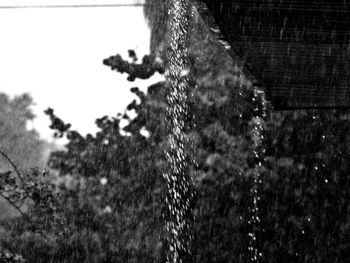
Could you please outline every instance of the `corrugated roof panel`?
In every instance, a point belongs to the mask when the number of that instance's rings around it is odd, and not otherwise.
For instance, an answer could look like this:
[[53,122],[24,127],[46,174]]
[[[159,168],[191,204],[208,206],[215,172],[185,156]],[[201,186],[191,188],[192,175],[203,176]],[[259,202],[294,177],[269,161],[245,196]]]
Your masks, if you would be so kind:
[[300,1],[294,0],[244,0],[240,1],[214,0],[195,0],[198,11],[220,40],[224,40],[231,45],[231,55],[238,55],[248,74],[250,73],[256,82],[264,87],[275,109],[308,108],[327,108],[350,107],[350,3],[343,0],[324,1],[318,0],[311,1],[305,0]]

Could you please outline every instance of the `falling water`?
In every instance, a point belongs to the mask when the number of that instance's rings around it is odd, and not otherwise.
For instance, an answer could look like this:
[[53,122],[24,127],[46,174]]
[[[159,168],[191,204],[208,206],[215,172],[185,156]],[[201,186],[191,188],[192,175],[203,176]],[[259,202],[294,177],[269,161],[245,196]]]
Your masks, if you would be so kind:
[[254,108],[254,116],[252,120],[252,132],[251,132],[253,144],[253,153],[255,161],[255,165],[253,175],[253,181],[251,186],[250,193],[252,197],[252,203],[249,209],[249,216],[248,223],[250,227],[250,230],[248,234],[249,245],[248,246],[248,262],[259,262],[259,258],[261,258],[262,254],[259,250],[257,244],[257,237],[259,229],[260,222],[259,213],[259,202],[260,198],[259,191],[259,187],[261,184],[261,173],[262,163],[264,158],[265,150],[263,146],[264,134],[264,124],[266,117],[266,100],[264,91],[255,86],[252,101]]
[[191,238],[189,231],[188,215],[190,211],[190,201],[192,197],[191,186],[192,183],[189,177],[188,168],[190,162],[185,150],[186,138],[184,134],[187,128],[186,118],[188,119],[189,112],[187,104],[189,91],[188,64],[188,49],[189,23],[193,11],[189,4],[186,0],[171,0],[169,8],[169,29],[170,33],[169,38],[169,44],[167,56],[167,68],[166,75],[170,88],[167,98],[167,123],[170,136],[169,135],[170,148],[166,150],[166,158],[169,164],[168,171],[163,175],[167,182],[167,193],[166,202],[168,209],[168,215],[166,218],[166,226],[168,246],[167,262],[176,263],[181,263],[183,260],[183,255],[189,253],[189,245]]

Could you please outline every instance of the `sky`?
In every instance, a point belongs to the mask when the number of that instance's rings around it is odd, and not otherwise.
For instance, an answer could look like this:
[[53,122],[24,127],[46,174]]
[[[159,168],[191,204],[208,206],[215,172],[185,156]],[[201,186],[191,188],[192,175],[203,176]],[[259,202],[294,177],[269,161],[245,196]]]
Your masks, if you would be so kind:
[[[143,15],[142,7],[101,7],[97,8],[44,8],[16,9],[0,9],[0,91],[13,96],[26,92],[31,92],[36,105],[32,108],[37,117],[29,126],[33,126],[40,134],[42,138],[52,141],[52,132],[48,127],[50,123],[48,117],[42,112],[50,106],[61,119],[72,124],[72,128],[83,134],[96,132],[95,119],[107,115],[114,116],[119,112],[124,112],[125,108],[135,97],[130,91],[130,87],[139,87],[144,90],[152,83],[160,79],[159,75],[147,80],[126,81],[127,75],[118,73],[103,65],[102,60],[112,55],[119,53],[127,58],[127,49],[135,49],[139,58],[149,53],[150,32]],[[18,1],[14,0],[8,1],[0,0],[0,6],[8,5],[73,4],[101,4],[142,3],[142,1],[122,0],[72,0]]]

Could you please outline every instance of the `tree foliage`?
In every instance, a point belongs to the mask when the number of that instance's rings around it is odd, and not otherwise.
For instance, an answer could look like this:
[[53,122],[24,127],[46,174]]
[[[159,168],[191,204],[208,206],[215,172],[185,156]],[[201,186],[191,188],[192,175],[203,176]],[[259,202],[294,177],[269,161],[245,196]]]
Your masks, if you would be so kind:
[[110,67],[112,71],[116,69],[119,73],[126,73],[129,75],[127,79],[130,81],[134,81],[136,77],[142,79],[148,79],[157,72],[163,75],[164,69],[162,63],[156,61],[154,56],[145,55],[142,59],[142,63],[137,65],[137,58],[135,52],[129,49],[129,55],[133,60],[132,64],[126,60],[123,60],[121,56],[118,54],[114,56],[110,56],[110,57],[103,60],[103,64]]
[[[29,130],[27,126],[35,117],[32,111],[33,99],[29,94],[24,94],[11,98],[4,93],[0,93],[0,151],[10,158],[14,164],[24,170],[28,169],[31,167],[44,167],[46,157],[44,151],[47,146],[45,142],[40,139],[38,133],[33,129]],[[19,214],[0,196],[0,207],[1,211],[0,215],[0,219],[8,217],[16,216]],[[5,156],[0,154],[0,172],[6,172],[12,169],[12,166]]]
[[[129,104],[126,110],[135,110],[137,115],[133,120],[126,113],[111,117],[105,116],[95,121],[100,131],[93,135],[83,136],[73,130],[50,109],[46,111],[51,121],[57,137],[66,136],[69,140],[65,150],[51,153],[49,167],[57,172],[65,219],[73,234],[64,240],[46,241],[36,236],[28,235],[21,240],[12,241],[22,252],[33,244],[34,249],[47,262],[164,262],[166,245],[163,218],[166,190],[162,174],[166,167],[164,151],[168,145],[165,117],[167,82],[159,82],[149,87],[146,94],[135,87],[131,90],[140,99]],[[259,211],[260,222],[257,243],[262,255],[261,262],[277,263],[282,262],[348,262],[350,243],[349,140],[349,111],[333,110],[275,112],[269,107],[264,129],[264,142],[265,154],[261,171]],[[190,50],[192,88],[189,100],[190,107],[195,116],[195,126],[186,133],[194,149],[197,166],[190,167],[196,193],[192,209],[194,218],[192,226],[193,236],[191,262],[247,262],[248,248],[249,208],[252,204],[251,187],[256,164],[252,149],[252,129],[255,115],[253,99],[255,89],[200,20],[196,20]],[[161,41],[164,29],[166,15],[162,6],[150,5],[145,14],[156,14],[160,17],[151,21],[153,38]],[[144,77],[137,71],[126,71],[133,76],[130,80]],[[115,70],[121,72],[124,63],[114,63]],[[35,257],[28,252],[26,258],[30,262],[37,262]],[[122,129],[121,122],[126,120],[129,124]],[[161,52],[150,56],[163,56]]]
[[[16,96],[12,99],[7,95],[3,93],[0,93],[0,150],[12,158],[15,164],[24,169],[34,167],[43,166],[45,161],[43,157],[44,142],[39,137],[38,133],[34,130],[27,130],[27,123],[33,120],[35,116],[32,111],[31,107],[33,103],[32,97],[28,94]],[[0,161],[0,171],[6,171],[11,168],[5,159],[1,158]]]

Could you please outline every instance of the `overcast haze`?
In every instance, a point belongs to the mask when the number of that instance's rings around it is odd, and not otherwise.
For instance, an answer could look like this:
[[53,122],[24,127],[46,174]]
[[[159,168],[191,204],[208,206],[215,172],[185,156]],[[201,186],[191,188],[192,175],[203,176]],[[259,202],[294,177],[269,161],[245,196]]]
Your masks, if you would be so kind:
[[[70,123],[83,134],[96,131],[94,120],[104,115],[115,115],[119,112],[123,112],[126,106],[134,97],[130,92],[130,88],[136,86],[144,88],[156,80],[128,82],[125,75],[113,72],[101,63],[104,58],[120,53],[126,57],[128,49],[135,49],[139,57],[149,53],[149,30],[143,16],[143,7],[103,7],[99,8],[20,9],[0,9],[0,91],[13,95],[30,92],[37,104],[34,109],[37,116],[34,126],[44,138],[49,138],[52,133],[48,128],[49,122],[47,117],[43,114],[43,110],[50,106],[65,121]],[[35,5],[44,3],[58,4],[100,3],[104,4],[119,3],[131,3],[135,1],[73,1],[0,1],[1,5],[9,4],[14,5],[28,4]]]

